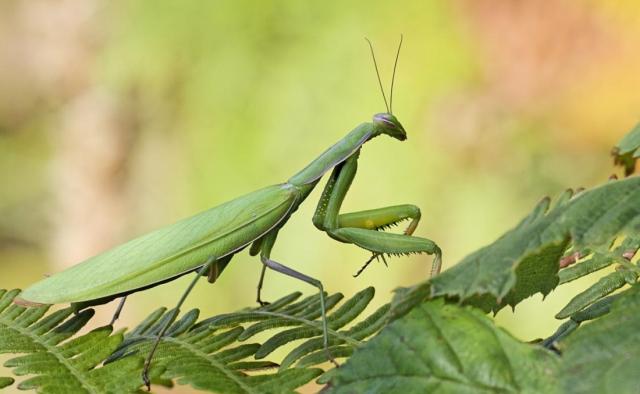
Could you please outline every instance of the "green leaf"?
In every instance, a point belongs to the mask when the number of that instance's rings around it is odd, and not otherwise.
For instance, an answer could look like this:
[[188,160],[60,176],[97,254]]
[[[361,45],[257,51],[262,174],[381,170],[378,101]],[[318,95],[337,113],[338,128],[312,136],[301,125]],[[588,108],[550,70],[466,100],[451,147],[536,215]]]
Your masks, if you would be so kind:
[[[552,342],[562,354],[558,355],[539,346],[520,342],[501,329],[495,327],[492,320],[473,307],[448,304],[442,299],[430,300],[422,303],[383,329],[380,334],[358,349],[343,367],[332,371],[329,383],[329,393],[372,392],[422,392],[445,393],[509,392],[534,393],[638,393],[638,366],[640,362],[640,342],[636,339],[640,328],[640,285],[633,285],[630,289],[599,301],[575,315],[561,326]],[[579,324],[595,317],[599,318],[583,327]]]
[[637,393],[639,389],[638,374],[640,363],[640,343],[637,336],[640,331],[640,286],[634,284],[632,288],[620,294],[611,305],[611,311],[605,316],[580,328],[576,332],[559,343],[558,347],[563,353],[563,360],[558,375],[562,380],[565,391],[573,393]]
[[622,139],[613,150],[614,162],[616,165],[620,165],[624,167],[626,176],[634,172],[636,160],[640,157],[640,124],[638,124],[628,133]]
[[27,308],[12,305],[12,301],[19,292],[0,290],[0,353],[28,353],[21,356],[10,359],[3,365],[12,368],[15,376],[36,375],[18,384],[19,389],[34,389],[41,393],[84,393],[135,392],[141,386],[140,371],[143,359],[138,357],[129,357],[105,367],[98,366],[123,340],[123,333],[111,334],[112,330],[110,326],[98,328],[84,335],[71,339],[87,322],[93,315],[93,310],[87,310],[73,317],[69,308],[46,314],[49,307]]
[[609,182],[596,188],[573,197],[570,191],[563,194],[553,208],[549,210],[550,200],[545,199],[517,226],[489,245],[468,256],[452,268],[429,280],[410,288],[399,289],[393,301],[392,316],[397,317],[407,312],[416,304],[426,299],[441,296],[477,306],[486,311],[496,311],[507,305],[514,306],[523,299],[539,292],[546,296],[558,283],[559,260],[570,247],[576,250],[608,251],[613,240],[620,235],[634,236],[640,234],[640,212],[637,208],[640,204],[640,178],[632,177],[624,180]]
[[553,376],[560,364],[558,356],[539,346],[521,343],[504,331],[494,326],[493,322],[477,309],[445,303],[442,299],[422,303],[408,314],[385,327],[379,335],[357,350],[345,365],[335,371],[330,383],[330,393],[347,393],[370,392],[374,393],[395,392],[477,393],[482,392],[510,392],[551,393],[558,392]]
[[0,389],[2,389],[11,385],[14,383],[14,379],[9,377],[0,377]]

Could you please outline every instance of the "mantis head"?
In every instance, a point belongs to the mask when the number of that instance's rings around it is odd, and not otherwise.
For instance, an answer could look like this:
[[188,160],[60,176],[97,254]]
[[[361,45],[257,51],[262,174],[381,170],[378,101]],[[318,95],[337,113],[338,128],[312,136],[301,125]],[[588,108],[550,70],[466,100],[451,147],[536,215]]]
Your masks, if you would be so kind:
[[407,135],[405,130],[398,120],[393,114],[389,113],[379,113],[373,116],[374,133],[375,135],[386,134],[401,141],[407,140]]

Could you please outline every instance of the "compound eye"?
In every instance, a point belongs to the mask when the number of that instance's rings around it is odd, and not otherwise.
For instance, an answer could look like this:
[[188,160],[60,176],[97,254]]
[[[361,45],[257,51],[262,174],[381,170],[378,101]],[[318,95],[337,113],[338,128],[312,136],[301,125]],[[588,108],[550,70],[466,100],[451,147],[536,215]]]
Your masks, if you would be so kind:
[[375,116],[375,120],[383,122],[386,126],[393,128],[396,128],[396,124],[393,121],[390,114],[379,114]]

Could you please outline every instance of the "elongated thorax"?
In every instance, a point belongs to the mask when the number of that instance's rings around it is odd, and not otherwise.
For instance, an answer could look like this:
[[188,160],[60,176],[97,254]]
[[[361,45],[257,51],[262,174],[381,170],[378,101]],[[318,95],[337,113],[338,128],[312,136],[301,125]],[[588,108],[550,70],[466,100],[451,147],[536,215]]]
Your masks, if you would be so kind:
[[373,123],[362,123],[340,140],[326,150],[317,158],[310,163],[302,170],[290,178],[288,182],[294,185],[300,186],[316,181],[326,173],[358,151],[360,147],[374,135]]

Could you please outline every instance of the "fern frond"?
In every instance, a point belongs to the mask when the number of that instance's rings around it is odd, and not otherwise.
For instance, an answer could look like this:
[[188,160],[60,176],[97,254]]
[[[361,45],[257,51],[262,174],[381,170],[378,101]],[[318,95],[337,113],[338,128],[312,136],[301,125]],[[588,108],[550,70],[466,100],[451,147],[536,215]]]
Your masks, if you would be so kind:
[[[260,308],[243,310],[235,313],[220,315],[205,320],[195,325],[196,329],[206,326],[213,327],[231,327],[235,325],[250,323],[238,337],[238,341],[243,341],[265,331],[283,328],[294,327],[277,333],[262,344],[255,354],[256,359],[265,358],[274,351],[296,340],[308,339],[292,350],[284,359],[280,367],[281,372],[303,357],[318,351],[317,362],[308,365],[314,365],[327,361],[327,355],[323,350],[319,295],[313,295],[295,303],[296,298],[290,296]],[[351,349],[360,345],[362,340],[376,333],[385,324],[390,305],[385,305],[365,320],[348,330],[340,330],[358,317],[369,304],[376,292],[370,287],[356,294],[335,311],[330,312],[344,297],[339,293],[326,296],[326,308],[328,312],[329,334],[329,345],[344,345]]]
[[[93,310],[89,309],[73,316],[70,308],[56,311],[45,316],[50,307],[26,308],[11,304],[19,290],[8,291],[0,290],[0,353],[28,353],[6,361],[5,366],[12,368],[15,375],[20,376],[30,374],[35,376],[23,381],[18,386],[19,390],[34,389],[42,393],[57,393],[61,392],[86,393],[134,392],[141,386],[140,371],[143,360],[139,357],[130,357],[104,367],[97,366],[121,344],[124,335],[120,332],[112,335],[112,328],[108,326],[96,329],[84,335],[71,339],[87,322],[93,315]],[[3,384],[9,381],[5,379]]]
[[[263,307],[251,308],[198,321],[199,313],[197,309],[189,311],[169,326],[152,362],[151,383],[170,386],[175,382],[203,390],[230,393],[249,393],[290,392],[322,374],[323,370],[309,367],[328,361],[323,347],[319,294],[299,300],[301,293],[293,293]],[[37,308],[23,308],[11,303],[19,291],[5,292],[0,292],[0,353],[29,353],[9,360],[6,364],[18,376],[28,374],[37,375],[18,384],[20,389],[35,389],[43,393],[64,392],[94,393],[113,392],[136,392],[142,385],[141,372],[144,359],[164,324],[175,315],[175,311],[159,308],[126,334],[122,331],[112,335],[112,326],[101,327],[82,336],[75,336],[93,315],[93,310],[89,309],[74,315],[71,307],[48,314],[48,306]],[[375,334],[385,325],[390,306],[385,305],[363,320],[351,325],[362,314],[374,296],[374,289],[369,287],[341,303],[344,296],[338,293],[326,296],[330,334],[330,350],[333,357],[348,357],[367,338]],[[281,365],[271,361],[260,360],[279,348],[301,338],[305,340],[291,351]],[[280,330],[264,343],[241,343],[267,330]],[[0,379],[2,385],[13,384],[13,379]]]
[[[360,345],[362,340],[378,331],[384,325],[389,306],[385,305],[371,316],[361,323],[348,330],[340,330],[361,314],[371,301],[375,293],[374,288],[370,287],[361,291],[345,302],[335,311],[328,314],[329,337],[329,346],[343,345],[346,349],[352,349]],[[265,357],[277,349],[293,341],[303,339],[308,339],[289,352],[282,362],[280,370],[284,370],[303,357],[308,355],[314,357],[307,360],[304,366],[316,365],[328,361],[327,353],[323,349],[321,324],[319,320],[314,321],[300,315],[280,317],[288,321],[287,326],[296,324],[295,328],[282,331],[273,336],[264,343],[256,353],[256,359]],[[351,353],[340,352],[336,353],[331,352],[332,356],[337,358],[347,356]],[[296,367],[303,367],[299,363]]]
[[609,274],[599,280],[594,284],[584,291],[575,296],[561,311],[556,314],[556,319],[564,319],[582,310],[586,307],[617,290],[621,288],[626,284],[632,284],[637,280],[638,276],[634,271],[627,271],[623,269]]
[[605,297],[599,300],[579,311],[573,313],[568,320],[563,323],[556,331],[555,333],[541,343],[543,347],[552,348],[558,342],[569,336],[573,332],[584,322],[596,319],[609,313],[611,308],[612,303],[627,291]]
[[615,247],[612,251],[604,252],[597,252],[592,254],[585,259],[583,259],[575,264],[560,270],[558,274],[560,280],[559,284],[567,283],[609,266],[614,263],[619,262],[621,258],[626,258],[633,257],[635,253],[640,247],[640,238],[634,237],[626,237],[619,246]]
[[[188,384],[197,389],[228,393],[288,392],[318,376],[322,371],[318,369],[301,369],[263,375],[250,376],[247,372],[274,368],[279,365],[269,361],[254,361],[246,359],[255,354],[261,345],[255,343],[237,345],[238,338],[244,331],[236,319],[218,319],[219,325],[196,323],[199,311],[195,309],[188,312],[180,319],[171,325],[156,352],[152,364],[165,370],[162,379],[177,379],[178,384]],[[128,334],[122,344],[106,362],[110,363],[132,354],[146,355],[150,351],[152,344],[162,327],[174,312],[161,308],[154,312]],[[284,301],[280,300],[279,305],[286,305],[299,295],[294,297],[288,296]]]
[[582,261],[580,261],[559,271],[558,275],[559,279],[559,285],[561,285],[573,281],[589,274],[610,266],[614,262],[615,256],[610,253],[594,253],[588,258]]
[[[358,341],[361,341],[377,333],[386,323],[391,304],[385,304],[367,318],[346,331],[342,332],[342,335]],[[317,337],[304,342],[292,350],[283,360],[280,367],[282,369],[288,368],[298,360],[300,360],[296,366],[299,367],[316,364],[307,364],[310,359],[302,360],[305,355],[311,356],[319,354],[321,360],[318,363],[326,361],[326,352],[323,351],[323,343],[321,337]],[[332,346],[345,343],[344,339],[331,338],[329,343]],[[346,357],[349,355],[340,355],[332,350],[331,353],[333,357]],[[345,346],[353,349],[354,345],[350,344]]]
[[[301,293],[295,293],[265,306],[217,316],[197,322],[197,310],[191,310],[169,328],[153,362],[166,369],[163,378],[178,379],[179,384],[190,384],[196,388],[224,392],[246,392],[285,391],[297,388],[297,381],[305,383],[319,375],[323,370],[306,368],[327,361],[327,354],[323,349],[319,302],[319,294],[297,301]],[[375,292],[370,286],[344,302],[336,310],[332,311],[344,297],[339,293],[326,296],[330,334],[330,344],[333,357],[347,357],[366,338],[374,334],[384,326],[390,306],[385,304],[370,316],[349,329],[342,329],[357,318],[371,302]],[[152,314],[127,335],[122,345],[112,356],[109,362],[132,353],[144,354],[149,351],[151,342],[172,311],[161,309]],[[277,373],[252,376],[247,372],[278,367],[278,364],[269,361],[252,361],[246,358],[253,356],[259,360],[271,354],[275,350],[299,339],[307,339],[286,356]],[[278,332],[261,345],[255,343],[235,345],[237,341],[245,341],[266,330],[286,329]],[[289,369],[298,360],[297,368]]]
[[621,244],[609,252],[596,252],[589,258],[579,262],[573,266],[560,270],[559,275],[561,284],[571,281],[614,264],[619,264],[615,271],[601,278],[588,288],[575,296],[570,301],[561,311],[556,314],[556,318],[563,319],[568,317],[578,324],[585,320],[590,320],[601,315],[593,311],[600,311],[603,305],[600,301],[609,299],[609,303],[615,298],[609,294],[627,285],[633,285],[638,279],[638,267],[630,262],[640,246],[640,237],[626,237]]

